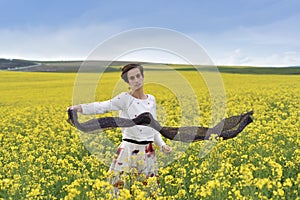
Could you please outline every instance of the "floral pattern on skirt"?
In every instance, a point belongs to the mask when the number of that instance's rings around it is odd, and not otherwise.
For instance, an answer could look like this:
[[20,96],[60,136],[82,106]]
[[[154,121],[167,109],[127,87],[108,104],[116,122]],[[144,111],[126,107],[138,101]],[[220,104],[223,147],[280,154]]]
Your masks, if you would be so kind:
[[140,144],[136,144],[124,141],[122,141],[117,150],[116,155],[113,160],[110,167],[110,171],[114,173],[114,176],[108,181],[112,184],[119,188],[124,185],[120,179],[120,174],[125,173],[132,173],[134,171],[136,175],[144,174],[146,178],[156,176],[157,174],[156,157],[154,148],[152,143],[146,144],[147,145]]

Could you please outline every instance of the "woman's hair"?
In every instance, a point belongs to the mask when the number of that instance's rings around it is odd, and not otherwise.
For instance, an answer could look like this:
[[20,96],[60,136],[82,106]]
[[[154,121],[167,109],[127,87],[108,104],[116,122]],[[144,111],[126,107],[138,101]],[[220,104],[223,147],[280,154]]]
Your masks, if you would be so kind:
[[122,69],[122,72],[121,77],[125,82],[129,83],[128,79],[127,72],[132,69],[137,68],[139,69],[143,77],[144,75],[143,71],[143,66],[139,64],[129,64],[125,65]]

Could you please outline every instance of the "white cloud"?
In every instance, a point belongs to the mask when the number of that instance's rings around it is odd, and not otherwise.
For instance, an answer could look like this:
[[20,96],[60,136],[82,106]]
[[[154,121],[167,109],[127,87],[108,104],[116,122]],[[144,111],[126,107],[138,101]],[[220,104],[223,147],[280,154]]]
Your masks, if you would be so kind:
[[215,64],[220,65],[227,65],[254,66],[259,66],[276,67],[297,66],[299,66],[300,60],[300,52],[288,52],[274,53],[266,56],[252,55],[248,55],[245,53],[240,49],[236,49],[236,50],[229,52],[224,53],[223,55],[219,55],[218,58],[214,59]]
[[91,25],[84,27],[63,27],[56,29],[52,29],[44,27],[32,27],[25,30],[12,29],[0,30],[0,38],[1,42],[0,51],[0,57],[13,58],[35,59],[40,60],[74,59],[84,59],[96,46],[99,43],[110,36],[119,32],[121,29],[114,26],[104,25]]
[[[225,32],[221,32],[209,33],[204,30],[200,32],[187,35],[196,41],[205,48],[207,53],[212,59],[214,63],[219,65],[284,66],[300,65],[300,38],[299,40],[300,30],[298,24],[299,15],[262,26],[244,27],[237,27]],[[81,25],[75,24],[54,29],[47,27],[29,27],[26,29],[0,29],[0,57],[9,58],[18,58],[42,60],[57,60],[86,59],[89,54],[96,48],[98,44],[123,31],[128,24],[123,21],[117,22],[115,21],[110,24],[99,24]],[[143,59],[147,61],[157,61],[168,62],[168,60],[176,60],[174,56],[167,59],[162,57],[157,60],[159,56],[155,55],[151,57],[146,53],[132,55],[135,60]],[[194,53],[192,49],[185,53]],[[126,42],[118,45],[125,46]]]
[[269,56],[265,57],[261,57],[255,58],[257,60],[265,66],[273,66],[277,67],[282,66],[299,66],[300,64],[300,52],[283,52],[279,54],[273,54]]
[[201,42],[214,62],[219,65],[236,65],[259,66],[299,66],[300,64],[299,56],[300,48],[300,28],[298,24],[299,22],[300,14],[272,22],[271,23],[258,26],[246,27],[240,26],[224,32],[204,33],[206,32],[193,33],[192,37]]
[[270,22],[271,23],[250,26],[244,27],[246,26],[239,26],[218,34],[213,34],[222,39],[226,39],[230,41],[230,42],[239,43],[243,44],[244,43],[255,45],[271,45],[273,46],[288,45],[300,48],[300,40],[299,36],[300,32],[299,22],[300,14],[298,14],[289,17]]

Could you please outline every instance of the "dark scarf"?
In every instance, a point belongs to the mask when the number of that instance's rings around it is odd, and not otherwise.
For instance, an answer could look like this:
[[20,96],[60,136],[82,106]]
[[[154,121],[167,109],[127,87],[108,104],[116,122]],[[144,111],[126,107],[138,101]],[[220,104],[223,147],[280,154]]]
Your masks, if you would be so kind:
[[193,142],[201,140],[205,140],[210,138],[212,134],[216,134],[224,139],[224,140],[236,137],[245,127],[253,121],[253,111],[248,112],[244,114],[236,116],[232,116],[224,119],[212,128],[194,126],[180,127],[162,127],[153,117],[150,113],[146,112],[133,119],[129,119],[117,117],[106,117],[94,119],[81,123],[78,120],[77,110],[68,109],[68,121],[71,125],[84,132],[89,132],[97,130],[109,128],[124,127],[130,127],[138,125],[148,126],[158,131],[165,137],[171,140],[186,142]]

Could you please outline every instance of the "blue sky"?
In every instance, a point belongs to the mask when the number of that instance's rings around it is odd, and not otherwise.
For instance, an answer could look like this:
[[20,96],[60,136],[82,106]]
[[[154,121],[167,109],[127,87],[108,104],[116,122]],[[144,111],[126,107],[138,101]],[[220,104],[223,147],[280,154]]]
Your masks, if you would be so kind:
[[134,0],[121,1],[83,0],[0,0],[0,58],[16,58],[42,60],[79,60],[86,59],[93,50],[102,42],[115,35],[135,28],[152,27],[159,27],[173,30],[181,33],[191,38],[203,47],[215,64],[230,65],[282,66],[291,66],[300,65],[300,28],[299,24],[300,18],[300,4],[298,0],[198,0],[168,0],[142,0],[138,1]]

